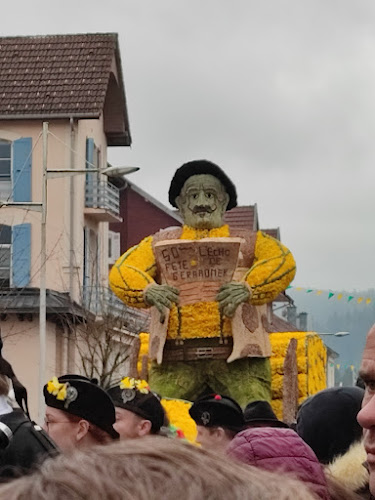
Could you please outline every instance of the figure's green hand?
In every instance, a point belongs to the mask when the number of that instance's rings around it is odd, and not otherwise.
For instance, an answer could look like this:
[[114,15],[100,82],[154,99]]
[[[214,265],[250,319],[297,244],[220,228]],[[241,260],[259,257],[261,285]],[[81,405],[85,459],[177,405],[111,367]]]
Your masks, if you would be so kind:
[[246,284],[237,282],[231,282],[223,285],[220,289],[217,295],[216,300],[218,301],[220,310],[225,316],[229,317],[233,316],[237,308],[241,303],[246,302],[250,299],[251,293],[249,288]]
[[155,283],[147,287],[144,294],[144,299],[146,304],[150,306],[155,306],[160,313],[160,320],[163,324],[165,320],[165,308],[171,309],[174,304],[178,304],[179,298],[179,290],[175,288],[168,285],[160,285]]

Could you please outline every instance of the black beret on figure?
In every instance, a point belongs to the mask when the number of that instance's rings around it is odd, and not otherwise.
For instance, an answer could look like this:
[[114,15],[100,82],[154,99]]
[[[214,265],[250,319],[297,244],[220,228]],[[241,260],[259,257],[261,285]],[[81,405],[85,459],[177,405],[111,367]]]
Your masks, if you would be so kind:
[[223,185],[229,197],[229,202],[227,208],[229,210],[237,206],[237,195],[235,186],[222,169],[217,165],[207,160],[196,160],[185,163],[177,169],[171,182],[169,192],[169,203],[176,208],[178,208],[175,200],[180,194],[181,190],[187,179],[195,175],[209,174],[217,178]]
[[254,401],[248,404],[245,409],[244,412],[245,425],[251,425],[256,426],[257,424],[261,424],[268,425],[274,427],[279,427],[288,428],[289,426],[285,423],[277,419],[276,415],[275,415],[269,402],[264,400],[257,400],[259,401]]
[[236,401],[229,397],[216,394],[210,394],[212,395],[205,396],[195,401],[189,411],[191,417],[197,425],[208,427],[222,427],[237,431],[244,429],[244,420],[242,410]]
[[364,390],[358,387],[336,387],[327,389],[321,391],[306,400],[301,406],[297,415],[297,432],[302,438],[313,450],[317,456],[320,462],[326,464],[331,462],[334,458],[343,454],[347,451],[352,444],[361,439],[362,435],[362,429],[358,423],[356,417],[361,408],[362,401],[364,394]]
[[45,385],[43,391],[46,405],[50,407],[58,409],[86,420],[109,434],[112,438],[117,439],[119,435],[112,426],[116,420],[115,409],[112,401],[106,392],[95,383],[91,382],[88,378],[77,375],[66,375],[58,378],[55,377]]
[[149,389],[144,389],[144,392],[139,391],[136,387],[132,388],[122,388],[120,384],[119,384],[107,390],[107,392],[111,398],[115,406],[121,408],[125,409],[151,422],[151,431],[156,434],[164,424],[165,416],[164,410],[159,398]]

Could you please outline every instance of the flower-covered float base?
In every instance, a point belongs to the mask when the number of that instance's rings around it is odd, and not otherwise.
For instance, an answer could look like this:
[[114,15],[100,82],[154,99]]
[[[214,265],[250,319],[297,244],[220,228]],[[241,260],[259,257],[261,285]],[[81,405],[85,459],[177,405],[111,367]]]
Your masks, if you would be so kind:
[[194,421],[189,414],[189,410],[192,405],[190,401],[181,400],[177,399],[163,398],[161,401],[168,418],[171,426],[177,429],[177,436],[186,438],[190,442],[194,443],[196,438],[197,432],[196,425]]
[[283,412],[283,391],[284,363],[285,357],[290,340],[293,338],[297,339],[297,352],[298,384],[298,403],[300,404],[308,397],[326,388],[326,348],[320,336],[313,332],[279,332],[270,334],[270,338],[273,354],[270,359],[271,364],[272,382],[272,399],[271,404],[278,418],[282,420]]
[[[272,399],[271,404],[278,418],[283,419],[283,385],[285,357],[289,343],[292,338],[297,339],[297,356],[299,404],[305,399],[326,387],[326,349],[320,336],[313,332],[277,332],[269,335],[273,353],[270,359],[272,376]],[[171,424],[182,431],[188,440],[194,442],[196,435],[196,425],[190,417],[188,412],[192,403],[184,400],[164,398],[162,402]],[[140,359],[137,370],[141,370],[141,360],[148,352],[148,344],[149,334],[141,333]]]

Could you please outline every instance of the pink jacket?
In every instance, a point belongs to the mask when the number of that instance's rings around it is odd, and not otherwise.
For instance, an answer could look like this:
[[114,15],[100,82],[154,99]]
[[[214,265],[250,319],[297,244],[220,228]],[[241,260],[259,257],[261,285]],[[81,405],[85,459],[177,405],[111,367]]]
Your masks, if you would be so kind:
[[271,427],[258,427],[256,428],[249,428],[237,434],[231,442],[227,450],[227,454],[231,457],[245,464],[263,468],[269,471],[287,473],[307,484],[316,495],[320,498],[326,500],[330,498],[324,473],[322,467],[313,451],[292,429]]

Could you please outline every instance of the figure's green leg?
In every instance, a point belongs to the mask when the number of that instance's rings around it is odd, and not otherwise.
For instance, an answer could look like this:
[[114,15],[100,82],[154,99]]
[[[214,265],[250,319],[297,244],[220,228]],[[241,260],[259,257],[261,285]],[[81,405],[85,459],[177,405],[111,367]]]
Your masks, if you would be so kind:
[[264,400],[271,401],[271,371],[269,358],[245,358],[228,363],[225,361],[211,361],[211,368],[210,385],[216,391],[229,396],[236,400],[242,407],[246,406],[249,402],[256,400]]
[[152,362],[149,378],[149,383],[152,390],[164,397],[189,400],[193,402],[204,389],[204,374],[202,370],[203,366],[200,362],[193,361],[191,362],[166,362],[159,366],[156,362]]

